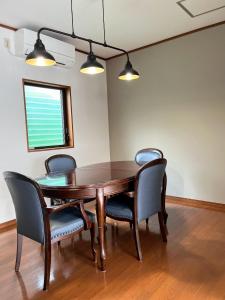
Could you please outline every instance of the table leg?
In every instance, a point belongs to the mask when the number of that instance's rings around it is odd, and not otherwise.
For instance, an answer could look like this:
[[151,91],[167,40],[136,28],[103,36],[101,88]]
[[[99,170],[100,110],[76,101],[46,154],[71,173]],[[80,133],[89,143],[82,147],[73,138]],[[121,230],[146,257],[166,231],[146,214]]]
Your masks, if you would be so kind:
[[104,196],[104,189],[100,188],[101,189],[97,189],[96,193],[97,211],[98,229],[99,242],[100,250],[100,269],[105,272],[106,251],[105,250],[105,229],[104,231],[105,223],[105,215]]

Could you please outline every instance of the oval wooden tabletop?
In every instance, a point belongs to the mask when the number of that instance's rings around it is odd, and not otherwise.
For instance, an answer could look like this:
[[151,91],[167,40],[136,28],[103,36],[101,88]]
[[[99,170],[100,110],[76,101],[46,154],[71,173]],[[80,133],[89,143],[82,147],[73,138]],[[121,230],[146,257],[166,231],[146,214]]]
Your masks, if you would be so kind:
[[36,180],[40,186],[42,188],[62,190],[67,189],[98,188],[108,185],[121,183],[125,181],[133,180],[139,168],[139,166],[133,161],[116,161],[114,162],[107,162],[94,164],[78,168],[71,172],[67,173],[55,173],[47,174],[37,179]]

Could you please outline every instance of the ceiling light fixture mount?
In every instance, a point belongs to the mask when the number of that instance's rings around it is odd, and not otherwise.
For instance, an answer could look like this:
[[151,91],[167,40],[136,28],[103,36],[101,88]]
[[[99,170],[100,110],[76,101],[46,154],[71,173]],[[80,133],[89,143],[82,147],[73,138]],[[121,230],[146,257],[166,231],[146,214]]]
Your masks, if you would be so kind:
[[74,16],[73,11],[73,0],[71,0],[71,6],[72,28],[72,34],[53,29],[52,28],[44,27],[40,28],[37,33],[37,40],[34,46],[34,50],[29,54],[26,59],[26,63],[31,65],[38,66],[51,66],[57,64],[54,58],[51,54],[47,52],[44,45],[41,40],[40,35],[44,31],[52,32],[61,35],[84,41],[89,43],[90,47],[90,51],[87,58],[87,61],[81,66],[80,71],[86,74],[96,74],[104,72],[104,67],[97,61],[95,56],[92,50],[92,46],[93,44],[109,48],[118,51],[122,52],[126,55],[127,59],[127,64],[126,62],[125,68],[120,74],[118,78],[122,80],[131,80],[140,78],[138,72],[134,70],[130,61],[128,52],[126,50],[116,47],[107,44],[106,40],[105,27],[105,19],[104,4],[104,0],[102,0],[103,19],[104,41],[103,43],[90,39],[76,35],[74,31],[74,24],[73,20]]

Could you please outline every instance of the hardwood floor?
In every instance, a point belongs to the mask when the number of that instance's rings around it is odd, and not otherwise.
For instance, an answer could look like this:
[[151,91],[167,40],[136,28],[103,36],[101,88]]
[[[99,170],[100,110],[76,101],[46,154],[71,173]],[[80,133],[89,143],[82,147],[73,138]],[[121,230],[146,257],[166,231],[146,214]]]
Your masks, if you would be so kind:
[[16,243],[16,234],[14,229],[0,234],[0,300],[41,299],[67,300],[78,299],[93,299],[97,300],[124,299],[146,300],[151,299],[225,299],[225,213],[216,211],[169,204],[167,206],[169,216],[168,223],[169,236],[167,245],[162,243],[158,223],[157,216],[152,217],[149,221],[149,229],[146,230],[145,221],[140,228],[140,236],[143,254],[143,263],[136,260],[135,244],[128,224],[118,222],[117,227],[108,221],[108,229],[106,233],[108,254],[107,269],[106,274],[99,271],[91,260],[91,256],[88,231],[82,235],[82,239],[78,237],[72,246],[71,240],[61,241],[61,247],[53,246],[50,287],[48,292],[42,292],[43,278],[43,252],[40,245],[28,239],[24,239],[24,245],[20,270],[18,276],[14,271]]

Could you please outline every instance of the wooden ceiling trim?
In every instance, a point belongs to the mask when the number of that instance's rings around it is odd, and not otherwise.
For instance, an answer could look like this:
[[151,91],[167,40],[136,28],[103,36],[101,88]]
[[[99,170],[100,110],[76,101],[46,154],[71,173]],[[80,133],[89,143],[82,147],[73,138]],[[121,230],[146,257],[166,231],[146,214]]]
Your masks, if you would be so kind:
[[[151,47],[176,39],[180,38],[184,36],[188,35],[201,31],[206,30],[210,28],[220,26],[225,24],[225,21],[221,21],[221,22],[216,23],[202,27],[197,29],[180,34],[172,37],[161,40],[160,41],[145,45],[128,51],[128,53],[132,53],[135,52]],[[115,55],[108,58],[106,58],[106,61],[111,59],[119,57],[124,55],[123,53],[121,54]]]

